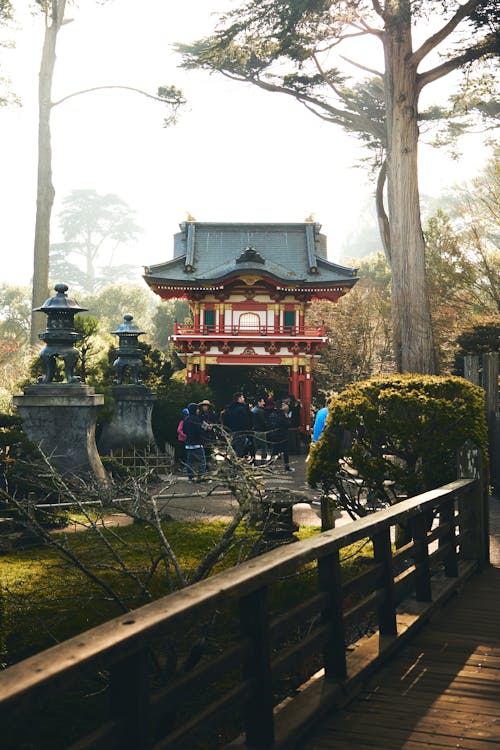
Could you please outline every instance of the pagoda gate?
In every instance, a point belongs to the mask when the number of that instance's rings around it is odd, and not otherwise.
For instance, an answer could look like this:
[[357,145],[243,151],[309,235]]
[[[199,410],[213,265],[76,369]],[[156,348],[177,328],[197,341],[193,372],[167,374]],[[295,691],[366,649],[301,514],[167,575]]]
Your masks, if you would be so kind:
[[146,268],[144,278],[152,290],[165,300],[177,298],[186,299],[192,309],[193,321],[190,325],[176,324],[171,340],[185,363],[187,382],[208,383],[210,365],[228,365],[287,366],[289,374],[289,392],[302,402],[302,430],[307,433],[311,430],[311,411],[313,364],[320,350],[328,341],[324,326],[306,327],[306,311],[312,300],[336,301],[357,282],[356,270],[330,263],[326,257],[326,237],[320,233],[320,225],[312,222],[296,223],[211,223],[187,221],[180,225],[181,232],[174,236],[174,260]]

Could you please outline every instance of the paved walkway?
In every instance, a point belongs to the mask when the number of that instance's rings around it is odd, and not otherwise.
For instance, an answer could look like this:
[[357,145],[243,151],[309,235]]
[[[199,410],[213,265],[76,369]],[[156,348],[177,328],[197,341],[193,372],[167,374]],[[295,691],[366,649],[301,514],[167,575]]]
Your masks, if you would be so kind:
[[[221,520],[227,521],[232,518],[236,507],[236,502],[228,490],[202,483],[193,485],[188,481],[186,475],[175,475],[174,484],[167,487],[166,481],[163,490],[160,482],[157,490],[172,519],[180,521]],[[291,490],[308,501],[294,506],[293,514],[295,522],[304,526],[321,526],[319,507],[310,505],[310,501],[319,496],[319,492],[309,487],[305,479],[306,465],[306,455],[291,456],[290,464],[294,470],[293,474],[285,472],[280,461],[265,478],[266,486],[270,488],[281,488]],[[490,497],[490,555],[492,564],[500,567],[500,497]],[[108,519],[110,525],[126,524],[131,522],[127,516],[118,514]],[[336,527],[349,523],[352,519],[343,511],[336,520]]]

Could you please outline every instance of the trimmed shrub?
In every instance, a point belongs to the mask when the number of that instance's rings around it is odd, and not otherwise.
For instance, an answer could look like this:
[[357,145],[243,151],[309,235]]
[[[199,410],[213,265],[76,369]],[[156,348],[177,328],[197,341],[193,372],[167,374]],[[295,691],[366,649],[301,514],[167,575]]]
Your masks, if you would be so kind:
[[[460,378],[406,374],[375,378],[351,385],[330,401],[328,419],[320,440],[312,446],[307,468],[307,480],[313,487],[321,483],[333,487],[343,460],[362,477],[369,490],[385,497],[384,480],[393,481],[401,494],[412,496],[452,481],[456,478],[456,451],[468,439],[480,446],[485,462],[487,458],[487,433],[484,412],[484,394],[482,389]],[[351,433],[352,441],[348,447],[342,437],[347,432]]]

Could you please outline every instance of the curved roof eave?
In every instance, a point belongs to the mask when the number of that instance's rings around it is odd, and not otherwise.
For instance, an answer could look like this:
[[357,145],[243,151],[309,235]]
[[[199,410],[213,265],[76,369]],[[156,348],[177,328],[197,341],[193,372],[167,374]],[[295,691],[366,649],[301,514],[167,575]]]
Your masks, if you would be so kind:
[[[357,276],[325,279],[318,275],[312,276],[306,279],[302,278],[285,279],[269,272],[260,269],[250,270],[246,269],[248,275],[256,275],[276,282],[278,286],[294,288],[299,287],[306,289],[324,288],[326,289],[335,286],[353,287],[358,280]],[[187,290],[220,286],[234,278],[235,279],[241,276],[241,272],[233,271],[217,277],[199,279],[187,273],[184,279],[162,277],[151,274],[146,274],[142,277],[149,283],[164,285],[170,285],[176,287],[183,288]]]

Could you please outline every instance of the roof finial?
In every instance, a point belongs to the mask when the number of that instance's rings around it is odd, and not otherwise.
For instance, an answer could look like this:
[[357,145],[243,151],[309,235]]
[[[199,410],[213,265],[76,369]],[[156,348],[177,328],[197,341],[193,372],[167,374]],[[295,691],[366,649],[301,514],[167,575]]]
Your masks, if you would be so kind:
[[195,222],[196,220],[196,218],[191,215],[189,211],[187,211],[186,214],[186,221],[191,222]]
[[312,223],[314,222],[314,218],[315,214],[316,213],[312,212],[311,213],[308,217],[304,219],[304,222]]

